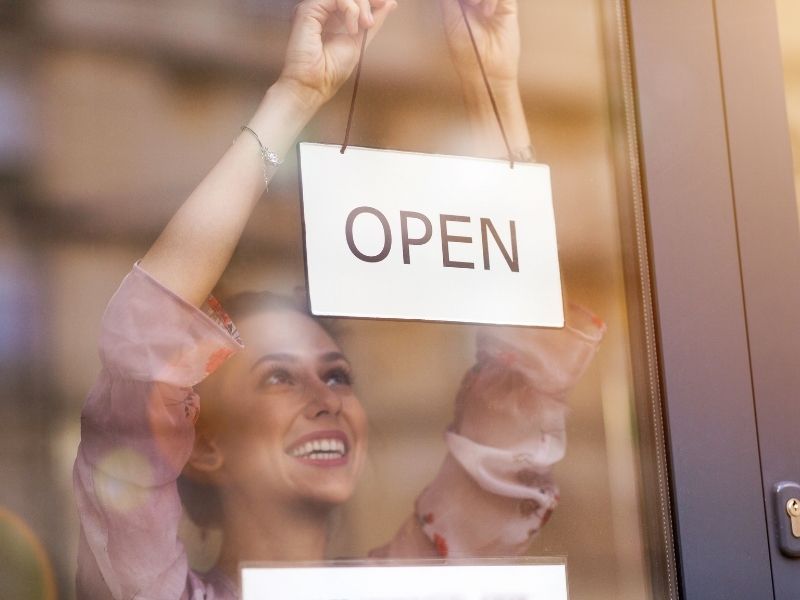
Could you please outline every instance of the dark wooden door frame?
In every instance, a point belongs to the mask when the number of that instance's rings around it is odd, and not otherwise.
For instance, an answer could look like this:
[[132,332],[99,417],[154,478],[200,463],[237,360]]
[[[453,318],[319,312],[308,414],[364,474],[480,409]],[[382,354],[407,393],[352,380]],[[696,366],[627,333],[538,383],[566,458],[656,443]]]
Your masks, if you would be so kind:
[[798,598],[798,565],[777,553],[768,518],[773,516],[766,498],[775,479],[800,479],[800,440],[787,452],[786,439],[800,420],[800,402],[785,412],[800,387],[800,366],[792,364],[800,355],[800,254],[775,13],[772,0],[628,0],[642,171],[648,220],[651,267],[671,472],[675,535],[682,597],[692,600]]

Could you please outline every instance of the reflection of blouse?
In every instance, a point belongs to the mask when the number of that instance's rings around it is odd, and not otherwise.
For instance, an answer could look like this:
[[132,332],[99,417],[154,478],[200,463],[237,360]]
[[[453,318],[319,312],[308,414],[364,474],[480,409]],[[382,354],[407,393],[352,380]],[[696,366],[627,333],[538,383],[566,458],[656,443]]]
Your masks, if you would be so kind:
[[[177,531],[182,508],[175,483],[191,452],[200,400],[192,388],[242,346],[230,321],[195,309],[157,282],[136,265],[112,299],[103,318],[100,351],[103,368],[86,401],[81,417],[81,442],[74,468],[74,483],[81,526],[77,580],[79,598],[236,599],[236,587],[217,572],[202,576],[190,570]],[[478,362],[464,380],[457,399],[455,422],[445,437],[450,451],[435,479],[417,499],[415,512],[389,544],[370,553],[374,557],[497,556],[524,553],[531,536],[545,523],[559,496],[550,476],[550,467],[564,455],[564,396],[591,360],[604,330],[602,322],[577,309],[578,325],[559,330],[487,328],[478,338]]]

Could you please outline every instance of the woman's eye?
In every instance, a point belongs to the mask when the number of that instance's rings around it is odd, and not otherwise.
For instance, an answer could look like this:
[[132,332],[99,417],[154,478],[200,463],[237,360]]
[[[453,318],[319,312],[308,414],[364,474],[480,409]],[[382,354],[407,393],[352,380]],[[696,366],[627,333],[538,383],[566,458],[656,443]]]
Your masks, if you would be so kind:
[[329,387],[346,386],[348,387],[352,385],[352,376],[349,371],[342,369],[334,369],[326,374],[324,378],[325,382]]
[[294,384],[294,379],[288,371],[282,370],[276,370],[266,373],[261,379],[259,384],[263,387],[269,387],[290,386]]

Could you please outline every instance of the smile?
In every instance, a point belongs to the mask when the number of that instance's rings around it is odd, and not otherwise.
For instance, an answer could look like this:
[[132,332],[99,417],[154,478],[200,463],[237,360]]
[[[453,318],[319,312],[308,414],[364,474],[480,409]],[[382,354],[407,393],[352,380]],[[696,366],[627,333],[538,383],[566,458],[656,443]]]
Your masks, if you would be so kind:
[[318,432],[302,437],[286,450],[287,454],[306,463],[321,466],[334,466],[346,463],[349,450],[346,437],[342,432],[334,431]]

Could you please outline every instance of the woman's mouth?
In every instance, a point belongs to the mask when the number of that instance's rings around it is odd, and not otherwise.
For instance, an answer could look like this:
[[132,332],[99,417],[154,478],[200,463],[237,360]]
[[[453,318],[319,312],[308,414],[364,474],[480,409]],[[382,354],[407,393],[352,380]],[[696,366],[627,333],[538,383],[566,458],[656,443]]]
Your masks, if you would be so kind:
[[291,456],[305,463],[320,466],[337,466],[346,464],[349,449],[346,435],[342,432],[336,431],[320,431],[302,437],[292,444],[285,452]]

